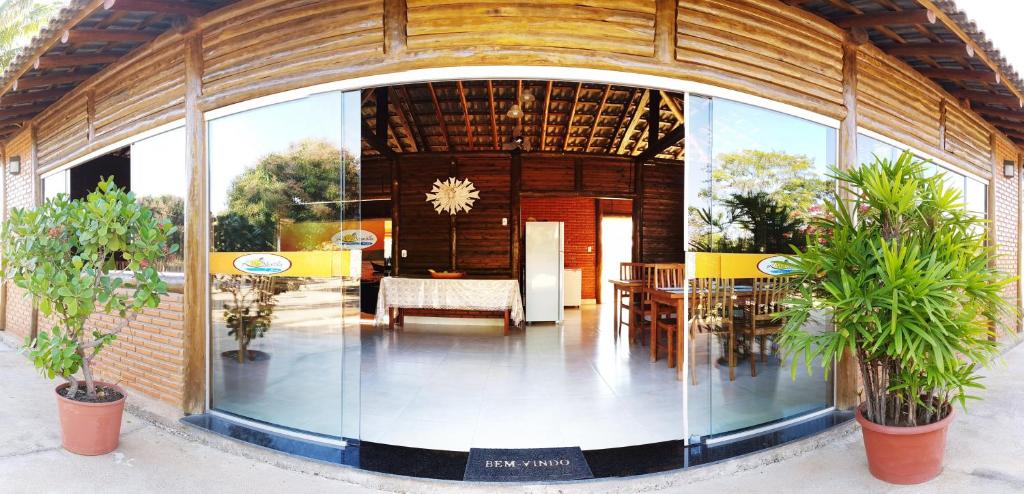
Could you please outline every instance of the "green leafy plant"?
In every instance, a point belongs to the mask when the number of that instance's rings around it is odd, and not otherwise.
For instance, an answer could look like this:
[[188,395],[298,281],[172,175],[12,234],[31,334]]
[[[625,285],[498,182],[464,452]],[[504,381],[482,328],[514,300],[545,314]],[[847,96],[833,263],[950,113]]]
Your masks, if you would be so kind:
[[234,337],[239,347],[236,357],[238,362],[243,364],[249,361],[252,357],[248,348],[252,340],[263,337],[266,331],[270,330],[275,303],[275,279],[269,276],[255,275],[217,275],[215,279],[216,287],[221,291],[231,295],[231,301],[224,304],[224,316],[229,335]]
[[[786,318],[779,342],[792,363],[794,374],[801,355],[809,371],[817,357],[826,371],[848,351],[857,358],[864,389],[864,417],[875,423],[890,426],[917,426],[937,422],[950,413],[953,401],[963,406],[972,388],[981,388],[976,371],[998,355],[996,331],[1002,316],[1015,312],[1000,294],[1013,280],[992,267],[993,255],[984,238],[984,220],[965,210],[959,191],[946,187],[942,175],[927,176],[926,165],[906,152],[895,161],[880,159],[848,171],[830,171],[850,200],[827,203],[827,213],[812,220],[816,237],[787,261],[796,272],[794,294],[781,316]],[[812,334],[802,328],[813,318],[832,318],[836,330]]]
[[[177,251],[178,245],[168,245],[168,238],[176,230],[168,222],[155,220],[152,211],[139,203],[133,194],[115,186],[112,177],[99,183],[97,189],[83,199],[70,200],[64,193],[34,209],[13,209],[3,227],[3,253],[2,266],[5,279],[26,291],[38,305],[40,313],[55,322],[49,330],[40,331],[35,338],[26,338],[24,350],[40,371],[50,379],[61,377],[69,382],[68,397],[73,399],[80,386],[75,374],[82,372],[87,400],[97,398],[92,366],[95,357],[145,308],[155,308],[168,289],[152,264]],[[96,311],[121,316],[119,325],[108,329],[86,324]],[[120,272],[112,272],[120,265],[125,269]]]

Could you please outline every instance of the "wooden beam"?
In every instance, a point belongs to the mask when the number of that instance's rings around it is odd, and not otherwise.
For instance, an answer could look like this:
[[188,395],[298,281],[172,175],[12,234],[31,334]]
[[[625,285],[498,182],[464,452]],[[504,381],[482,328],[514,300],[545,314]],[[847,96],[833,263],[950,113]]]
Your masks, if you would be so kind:
[[1018,120],[1024,122],[1024,112],[991,108],[982,106],[976,106],[971,109],[986,116],[998,117],[1013,120]]
[[106,65],[114,62],[120,58],[120,56],[104,54],[84,54],[80,55],[52,55],[43,57],[38,60],[38,69],[45,69],[59,67],[71,67],[101,64]]
[[490,114],[490,120],[492,135],[492,139],[493,149],[498,150],[502,149],[498,137],[498,131],[496,113],[496,108],[494,99],[493,82],[494,81],[488,80],[487,85]]
[[522,279],[522,241],[521,237],[522,231],[521,197],[522,183],[522,151],[514,148],[511,152],[511,203],[510,207],[511,247],[511,270],[513,279]]
[[475,146],[472,123],[471,122],[467,99],[465,93],[463,82],[461,80],[456,82],[457,86],[457,90],[460,98],[466,130],[468,148],[470,151],[475,150]]
[[553,87],[553,81],[548,81],[546,87],[543,111],[542,113],[541,136],[541,140],[539,150],[544,151],[546,147],[548,123],[551,98],[551,94]]
[[[626,145],[629,141],[629,139],[636,129],[643,111],[645,110],[650,96],[650,90],[645,89],[626,129],[619,144],[616,154],[623,154],[626,150]],[[628,111],[628,108],[623,111]]]
[[54,90],[48,90],[32,92],[8,94],[0,98],[0,106],[6,105],[30,103],[45,101],[55,101],[66,94],[68,90],[59,89]]
[[949,93],[959,99],[965,99],[974,102],[1003,105],[1012,108],[1019,108],[1024,107],[1021,99],[1016,96],[1009,96],[977,91],[961,90],[954,90]]
[[18,106],[6,108],[0,110],[0,118],[15,117],[30,115],[34,115],[46,109],[50,105],[46,104],[40,104],[42,105],[22,106]]
[[408,105],[410,112],[410,116],[417,131],[420,135],[423,142],[423,151],[433,151],[433,146],[427,136],[421,133],[424,128],[419,118],[419,115],[414,106],[411,98],[408,92],[407,86],[397,86],[397,91],[406,102]]
[[952,58],[963,57],[972,58],[974,55],[974,50],[968,45],[957,43],[909,43],[882,48],[886,53],[896,56],[908,56],[923,57],[940,56]]
[[374,133],[386,147],[390,149],[387,145],[387,138],[390,118],[389,107],[389,94],[386,87],[379,87],[374,89],[375,105],[375,129]]
[[647,136],[648,148],[660,140],[660,126],[661,120],[660,116],[661,110],[661,91],[654,91],[649,95],[647,122]]
[[[842,75],[842,95],[846,113],[840,124],[837,140],[837,166],[842,170],[848,170],[858,166],[857,131],[858,122],[857,118],[858,54],[858,42],[854,39],[846,39],[843,44]],[[858,361],[855,353],[846,350],[836,364],[835,390],[836,408],[843,410],[849,410],[859,405],[858,386]],[[849,204],[850,199],[848,191],[840,190],[840,199]]]
[[[8,81],[0,90],[0,95],[4,94],[12,90],[17,84],[22,89],[29,88],[23,84],[19,84],[19,79],[32,68],[32,63],[26,63],[19,67],[8,67],[8,71],[12,74]],[[65,26],[69,28],[74,26],[86,18],[90,16],[93,12],[102,7],[107,0],[91,0],[75,13],[73,17],[67,20]],[[47,40],[39,44],[35,51],[24,59],[34,61],[41,57],[51,48],[58,43],[63,35],[63,31],[55,30]]]
[[677,103],[672,96],[668,93],[664,91],[658,91],[661,93],[662,99],[666,104],[679,123],[685,123],[685,117],[681,107]]
[[655,57],[659,62],[666,63],[675,63],[676,59],[677,16],[678,0],[656,0],[655,5]]
[[418,129],[413,128],[405,113],[405,111],[397,91],[396,92],[392,86],[388,88],[389,93],[394,92],[393,98],[388,97],[390,102],[394,106],[401,125],[405,128],[409,136],[411,142],[412,152],[419,152],[420,144],[417,140],[417,133]]
[[999,64],[989,56],[984,47],[980,46],[969,33],[963,30],[957,21],[953,19],[940,7],[936,4],[934,0],[917,0],[924,8],[933,13],[942,24],[956,35],[974,51],[982,61],[986,65],[994,72],[998,74],[1004,86],[1019,100],[1024,100],[1024,92],[1013,83],[1013,79],[1008,77],[1002,70]]
[[566,151],[573,126],[573,122],[575,118],[579,101],[580,95],[582,91],[582,83],[577,83],[574,93],[573,101],[568,118],[562,145],[562,151]]
[[640,162],[644,162],[655,157],[671,146],[685,138],[685,124],[680,124],[667,133],[664,137],[649,143],[647,148],[635,158]]
[[107,28],[109,29],[99,29],[78,28],[67,31],[65,31],[61,38],[61,43],[74,45],[92,42],[119,43],[142,43],[150,41],[160,34],[157,32]]
[[[611,86],[609,83],[605,88],[591,127],[590,133],[586,142],[586,146],[583,150],[584,153],[588,152],[592,144],[592,141],[600,125],[600,121],[605,110],[608,97],[610,93]],[[614,136],[612,136],[612,140],[614,140]]]
[[843,28],[888,26],[899,25],[932,24],[937,23],[937,17],[935,13],[927,9],[916,9],[896,12],[889,12],[874,14],[870,14],[852,15],[834,19],[833,23]]
[[440,108],[435,89],[432,82],[428,82],[427,84],[431,97],[435,111],[436,118],[444,139],[446,151],[452,151],[450,139],[445,121],[443,115],[443,113]]
[[179,15],[187,17],[200,17],[207,12],[196,4],[174,0],[116,0],[109,9],[114,11],[135,12],[149,12],[167,15]]
[[199,105],[203,90],[202,85],[203,63],[202,33],[197,31],[185,38],[185,59],[184,63],[186,152],[188,157],[187,170],[187,197],[185,203],[186,218],[183,237],[184,270],[190,275],[185,278],[184,297],[185,314],[183,337],[184,383],[181,407],[186,414],[204,413],[207,394],[205,385],[207,367],[206,356],[208,301],[206,294],[209,283],[206,260],[209,252],[207,229],[210,223],[208,201],[208,171],[205,146],[206,140],[204,114]]
[[975,81],[993,84],[999,84],[1001,81],[999,75],[993,72],[987,71],[947,69],[917,69],[921,74],[933,79],[943,79],[951,81]]
[[406,0],[384,0],[384,46],[385,54],[390,57],[394,57],[404,52],[407,47],[407,23],[408,9]]
[[[384,138],[377,134],[370,126],[365,119],[361,119],[362,137],[375,150],[382,155],[391,160],[397,159],[397,153],[392,149],[388,145]],[[386,136],[386,126],[384,135]]]
[[72,72],[74,73],[47,75],[45,76],[29,77],[18,80],[18,90],[25,90],[39,87],[43,87],[61,84],[79,82],[87,79],[93,76],[96,72]]

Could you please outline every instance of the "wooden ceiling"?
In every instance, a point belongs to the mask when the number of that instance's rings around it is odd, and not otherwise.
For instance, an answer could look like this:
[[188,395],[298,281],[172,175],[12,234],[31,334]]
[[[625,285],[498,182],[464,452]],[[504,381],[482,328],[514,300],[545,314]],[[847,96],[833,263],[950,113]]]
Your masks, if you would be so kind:
[[[4,74],[0,100],[0,140],[4,140],[22,128],[24,124],[76,86],[126,54],[170,29],[186,25],[190,20],[233,1],[226,0],[74,0],[58,16],[14,61]],[[72,26],[69,28],[54,28],[54,26]]]
[[[424,83],[363,90],[364,156],[426,152],[464,152],[500,150],[517,135],[518,119],[508,116],[509,109],[519,101],[523,113],[521,134],[533,152],[557,152],[633,156],[643,156],[648,149],[651,133],[648,128],[652,102],[657,109],[659,151],[655,157],[667,159],[682,159],[685,152],[682,138],[683,96],[661,91],[615,85],[557,81],[515,80],[475,80]],[[378,98],[382,98],[387,109],[386,130],[378,124]],[[386,150],[377,135],[383,135],[379,130],[387,131]]]
[[[968,105],[1018,144],[1024,144],[1024,95],[1019,77],[974,24],[950,0],[784,0],[790,4],[799,6],[849,30],[854,37],[874,44],[887,53],[900,59],[947,90],[952,95]],[[1007,1],[1007,15],[1014,15],[1019,2]]]

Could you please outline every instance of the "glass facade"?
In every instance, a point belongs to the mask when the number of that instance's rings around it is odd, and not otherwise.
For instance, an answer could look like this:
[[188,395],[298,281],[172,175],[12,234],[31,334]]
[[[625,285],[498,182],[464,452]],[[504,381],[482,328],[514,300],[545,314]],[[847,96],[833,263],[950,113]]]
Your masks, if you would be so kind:
[[343,437],[343,388],[351,392],[354,386],[341,386],[345,353],[345,322],[350,302],[358,297],[359,251],[344,250],[338,236],[346,222],[359,220],[359,124],[343,117],[347,105],[357,107],[348,93],[321,94],[211,120],[208,124],[211,222],[210,231],[210,357],[211,404],[213,409],[285,428],[329,437]]
[[[835,183],[825,175],[836,158],[836,130],[798,117],[724,99],[689,95],[690,143],[687,165],[688,243],[691,284],[690,314],[694,321],[689,332],[691,385],[688,395],[689,432],[691,437],[726,434],[831,407],[834,389],[818,366],[810,374],[800,371],[791,379],[788,363],[782,360],[774,340],[781,324],[770,315],[781,305],[776,276],[764,273],[759,262],[771,255],[790,254],[806,240],[809,217],[823,212],[822,204],[835,196]],[[827,314],[821,314],[813,323],[813,331],[831,331]]]

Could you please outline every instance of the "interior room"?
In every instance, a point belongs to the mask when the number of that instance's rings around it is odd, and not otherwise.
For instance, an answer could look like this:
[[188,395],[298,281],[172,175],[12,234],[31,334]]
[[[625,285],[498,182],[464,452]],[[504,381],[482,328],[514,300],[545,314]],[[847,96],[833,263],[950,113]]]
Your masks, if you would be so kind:
[[[211,238],[211,367],[212,409],[325,440],[356,438],[364,442],[453,451],[475,448],[572,447],[594,450],[671,441],[715,439],[829,408],[833,389],[819,370],[790,377],[773,341],[781,324],[769,324],[780,301],[757,298],[769,291],[770,279],[752,265],[785,251],[787,239],[806,232],[799,216],[831,191],[820,178],[835,154],[833,127],[731,100],[612,84],[535,80],[467,80],[430,82],[317,94],[212,119],[209,123]],[[734,173],[752,166],[756,175]]]

